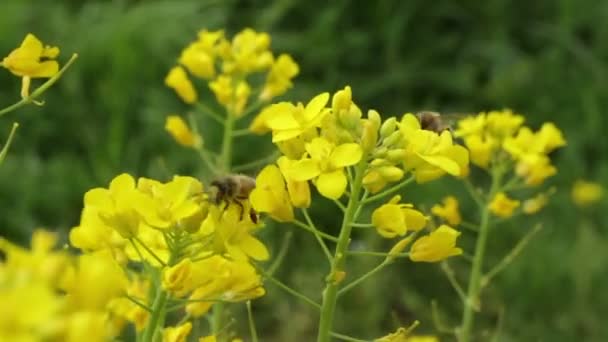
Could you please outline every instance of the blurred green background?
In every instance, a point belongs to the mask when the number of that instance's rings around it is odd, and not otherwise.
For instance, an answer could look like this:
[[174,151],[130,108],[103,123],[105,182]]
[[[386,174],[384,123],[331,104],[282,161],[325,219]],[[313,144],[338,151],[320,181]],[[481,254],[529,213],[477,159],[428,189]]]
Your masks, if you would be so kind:
[[[536,222],[544,222],[544,229],[484,294],[484,311],[476,323],[480,341],[490,340],[498,325],[497,341],[607,341],[608,335],[608,233],[602,210],[606,211],[606,200],[592,208],[578,209],[569,200],[573,180],[584,177],[607,185],[608,121],[604,112],[608,107],[608,1],[551,0],[515,2],[505,0],[471,1],[292,1],[103,1],[3,0],[0,12],[0,54],[5,55],[19,44],[27,32],[33,32],[45,43],[61,46],[63,62],[74,51],[81,56],[60,82],[44,95],[44,107],[29,106],[0,119],[0,136],[4,141],[13,120],[21,124],[9,155],[0,170],[0,235],[25,244],[33,228],[44,226],[64,232],[78,223],[83,193],[92,187],[104,186],[119,172],[161,178],[177,173],[198,175],[199,160],[191,153],[177,146],[163,130],[165,116],[170,112],[184,113],[186,108],[162,82],[181,50],[201,28],[225,28],[230,36],[245,27],[272,33],[273,51],[290,53],[302,68],[293,90],[284,98],[303,101],[322,91],[335,91],[350,83],[356,101],[363,109],[374,108],[387,116],[425,109],[447,112],[474,112],[508,107],[526,115],[528,124],[537,129],[543,121],[553,121],[564,131],[569,146],[553,154],[560,173],[547,183],[558,188],[551,205],[539,215],[499,226],[491,234],[489,262],[499,260]],[[422,322],[418,332],[437,333],[431,317],[431,300],[436,298],[442,322],[449,327],[459,323],[460,302],[438,266],[403,261],[346,297],[338,313],[336,331],[366,338],[376,337],[419,318]],[[269,295],[254,304],[262,341],[313,340],[318,315],[268,283]],[[298,231],[278,276],[316,299],[326,270],[314,240]],[[456,192],[466,197],[456,182],[448,180],[407,188],[406,197],[428,208],[445,194]],[[6,72],[0,72],[0,107],[18,100],[20,80]],[[312,212],[330,232],[336,215],[318,204]],[[277,227],[266,230],[264,237],[275,251],[285,232]],[[385,241],[365,235],[355,236],[355,242],[372,248],[387,248]],[[379,260],[356,259],[351,266],[359,271],[371,267]],[[461,275],[470,265],[462,258],[449,262]],[[464,231],[461,244],[471,251],[472,236]],[[465,216],[476,221],[470,204],[463,203]],[[236,327],[246,337],[245,324]]]

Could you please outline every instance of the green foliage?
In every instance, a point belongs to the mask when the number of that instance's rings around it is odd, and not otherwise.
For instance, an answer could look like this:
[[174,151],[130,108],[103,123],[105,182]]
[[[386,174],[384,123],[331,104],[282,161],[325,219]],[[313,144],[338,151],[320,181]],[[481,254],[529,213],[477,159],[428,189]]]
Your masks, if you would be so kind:
[[[289,97],[300,101],[324,90],[334,91],[350,83],[358,104],[390,114],[426,109],[465,113],[508,107],[524,114],[533,127],[544,121],[554,121],[564,132],[569,145],[556,156],[559,173],[551,182],[558,189],[551,206],[533,220],[523,219],[498,227],[487,258],[498,261],[534,223],[543,221],[545,228],[484,295],[484,317],[479,326],[488,341],[503,311],[499,341],[605,341],[608,329],[601,319],[608,314],[607,276],[602,267],[607,261],[608,231],[598,208],[583,212],[570,204],[569,191],[574,178],[585,177],[608,183],[608,141],[605,137],[608,67],[604,61],[608,53],[608,3],[591,1],[535,1],[519,7],[506,0],[485,1],[306,1],[98,1],[6,0],[0,13],[0,52],[9,52],[28,31],[37,34],[43,41],[62,46],[62,59],[77,51],[81,57],[56,86],[44,95],[44,107],[29,106],[2,119],[0,141],[5,137],[12,119],[22,124],[0,172],[0,235],[25,243],[33,228],[47,225],[65,232],[78,221],[83,191],[106,183],[122,171],[160,179],[174,173],[192,174],[199,166],[196,156],[175,145],[163,129],[165,115],[185,108],[162,82],[182,47],[201,28],[225,28],[232,33],[246,26],[272,33],[274,50],[288,52],[300,63],[301,72]],[[457,298],[439,267],[404,266],[401,260],[376,280],[374,286],[359,288],[348,294],[350,304],[337,314],[337,331],[372,337],[417,319],[423,321],[419,331],[434,332],[428,298],[436,298],[442,320],[448,325],[456,325],[460,307]],[[260,335],[283,340],[295,332],[304,341],[315,335],[316,313],[289,299],[269,284],[269,296],[254,304]],[[321,256],[307,252],[316,241],[296,236],[278,275],[298,289],[317,288],[327,270],[316,267]],[[421,195],[413,188],[406,198],[430,205],[455,188],[448,180]],[[4,72],[0,74],[0,98],[4,106],[18,99],[19,80]],[[463,259],[450,262],[456,271],[471,266]],[[361,269],[372,267],[377,260],[358,259]],[[378,247],[384,242],[377,238],[359,243]],[[311,209],[331,220],[332,213],[315,208]],[[214,145],[214,135],[204,137]]]

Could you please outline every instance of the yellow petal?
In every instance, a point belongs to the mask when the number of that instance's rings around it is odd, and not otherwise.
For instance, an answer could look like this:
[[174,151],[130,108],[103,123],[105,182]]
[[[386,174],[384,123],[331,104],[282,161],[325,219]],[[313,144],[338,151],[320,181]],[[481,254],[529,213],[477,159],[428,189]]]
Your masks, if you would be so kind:
[[257,239],[250,235],[246,235],[240,243],[240,248],[251,257],[256,260],[261,261],[268,260],[269,256],[269,253],[265,245]]
[[321,174],[317,179],[315,184],[319,192],[325,197],[336,200],[340,198],[343,194],[346,189],[347,183],[347,179],[342,169],[331,172]]
[[317,162],[311,159],[303,159],[293,164],[292,167],[286,170],[286,176],[290,179],[297,181],[306,181],[314,178],[318,176],[321,172],[319,165]]
[[316,116],[320,114],[321,110],[325,107],[329,99],[330,94],[326,92],[321,94],[320,94],[315,97],[306,105],[305,112],[305,121],[312,121]]
[[331,153],[330,158],[331,163],[334,167],[339,168],[356,164],[361,160],[362,154],[362,150],[360,145],[353,143],[348,143],[337,146]]

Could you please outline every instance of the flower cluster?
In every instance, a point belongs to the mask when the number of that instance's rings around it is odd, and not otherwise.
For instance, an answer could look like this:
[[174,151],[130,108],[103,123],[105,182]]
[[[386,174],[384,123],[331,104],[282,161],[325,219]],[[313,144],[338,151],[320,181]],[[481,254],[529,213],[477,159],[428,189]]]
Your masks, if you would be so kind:
[[[269,256],[266,247],[253,235],[259,226],[252,221],[251,215],[244,215],[243,210],[249,209],[249,203],[221,203],[217,205],[209,201],[201,183],[192,177],[175,176],[171,181],[164,183],[141,177],[137,182],[129,174],[122,174],[113,179],[108,188],[96,188],[86,192],[80,225],[72,229],[69,239],[72,245],[88,254],[105,253],[133,275],[126,290],[127,297],[120,298],[111,303],[110,310],[117,316],[134,324],[138,330],[144,329],[149,315],[140,305],[152,305],[153,298],[148,298],[152,275],[135,272],[130,266],[134,263],[145,263],[158,271],[162,279],[162,288],[176,304],[182,303],[187,313],[194,317],[205,314],[216,301],[239,302],[259,297],[265,294],[260,277],[249,259],[266,260]],[[137,298],[138,303],[134,303],[130,298]]]
[[[197,39],[184,48],[178,60],[178,64],[171,69],[165,79],[165,84],[174,90],[185,103],[193,105],[199,101],[199,94],[191,78],[201,79],[207,83],[218,104],[225,109],[228,116],[238,118],[244,116],[248,108],[256,103],[263,103],[283,94],[292,86],[292,80],[299,72],[299,67],[288,54],[274,55],[270,49],[271,38],[267,33],[259,33],[251,29],[245,29],[229,40],[222,30],[216,31],[200,30]],[[180,116],[172,115],[167,123],[167,128],[180,144],[196,147],[195,140],[200,141],[200,137],[196,139],[183,139],[188,131],[183,128],[188,126],[184,123],[178,126],[175,122]],[[263,78],[263,82],[257,81]]]
[[[378,112],[370,110],[364,119],[361,109],[353,102],[351,88],[347,86],[330,97],[328,93],[317,95],[306,104],[283,102],[268,106],[259,113],[250,126],[252,132],[260,134],[272,131],[272,140],[283,154],[274,165],[267,166],[257,177],[258,186],[250,199],[256,211],[269,213],[274,219],[281,221],[294,221],[293,208],[307,208],[310,204],[310,183],[314,186],[322,196],[338,202],[345,194],[351,199],[355,188],[363,188],[368,194],[376,194],[383,190],[391,183],[402,182],[407,175],[421,183],[436,179],[444,175],[463,176],[468,173],[468,151],[454,142],[449,131],[439,133],[422,129],[419,121],[414,114],[405,114],[400,120],[389,118],[383,122]],[[384,238],[404,237],[406,233],[419,231],[426,226],[427,220],[423,214],[413,208],[413,204],[400,204],[400,197],[396,197],[375,210],[372,216],[372,223]],[[429,239],[426,248],[439,248],[445,257],[461,253],[453,247],[458,234],[454,229],[454,234],[446,235],[448,244],[437,244],[437,239]],[[415,261],[434,261],[438,258],[427,258],[422,256]],[[422,246],[414,243],[414,247]]]
[[31,249],[23,249],[0,238],[0,250],[7,258],[0,263],[0,300],[4,303],[0,307],[0,340],[7,341],[105,341],[119,334],[123,321],[122,317],[108,314],[112,302],[124,295],[127,285],[127,275],[113,257],[106,251],[76,256],[71,255],[64,250],[55,250],[57,235],[39,229],[32,236]]
[[538,132],[534,132],[524,125],[524,117],[507,110],[503,111],[493,111],[466,118],[459,121],[455,136],[462,138],[470,153],[472,163],[482,168],[487,169],[506,160],[512,161],[515,165],[515,173],[524,180],[526,185],[531,186],[539,185],[547,178],[555,174],[557,170],[551,163],[548,154],[557,148],[564,146],[566,143],[560,130],[553,123],[545,123]]

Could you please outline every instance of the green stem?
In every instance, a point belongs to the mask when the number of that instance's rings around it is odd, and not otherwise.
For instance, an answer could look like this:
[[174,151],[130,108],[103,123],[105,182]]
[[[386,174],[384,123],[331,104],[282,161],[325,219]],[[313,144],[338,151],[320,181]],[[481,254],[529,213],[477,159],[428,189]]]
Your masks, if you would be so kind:
[[362,180],[367,167],[367,160],[365,155],[356,167],[352,190],[344,215],[330,273],[326,279],[326,286],[323,292],[323,299],[319,324],[319,329],[317,342],[329,342],[331,338],[331,332],[336,304],[338,297],[338,290],[340,274],[344,272],[347,251],[350,240],[350,236],[355,214],[358,210],[361,204],[360,193],[362,189]]
[[18,102],[8,107],[4,108],[0,110],[0,117],[10,112],[19,108],[24,105],[28,104],[32,102],[46,91],[50,87],[59,80],[59,79],[63,74],[73,63],[77,58],[79,54],[73,54],[68,62],[59,70],[57,74],[50,78],[33,92],[30,96],[23,98]]
[[223,302],[218,302],[213,305],[212,318],[212,331],[218,340],[219,341],[224,341],[219,336],[220,331],[223,329],[223,319],[224,311],[225,307]]
[[152,308],[152,312],[149,319],[146,329],[144,333],[142,341],[145,342],[153,342],[155,334],[157,330],[158,326],[162,319],[163,313],[165,312],[164,307],[167,301],[169,296],[167,292],[159,288],[159,290],[156,295]]
[[315,237],[328,260],[328,261],[330,265],[332,261],[332,257],[330,252],[327,246],[320,235],[320,231],[318,230],[310,217],[306,208],[302,208],[302,212],[309,226],[313,229]]
[[385,257],[389,257],[389,256],[394,258],[409,257],[409,253],[403,253],[393,254],[386,252],[361,251],[349,251],[348,250],[347,255],[360,256],[364,256]]
[[276,279],[272,276],[260,269],[258,269],[262,275],[276,285],[281,288],[295,297],[300,299],[314,307],[318,309],[321,307],[320,305],[311,299],[295,290],[283,283]]
[[339,241],[336,237],[323,232],[317,230],[313,227],[312,227],[307,224],[300,221],[295,220],[291,222],[296,225],[296,226],[308,231],[315,235],[318,235],[328,240],[335,242]]
[[220,124],[224,125],[225,122],[223,117],[222,117],[214,111],[214,110],[202,103],[198,102],[195,106],[199,111],[208,116]]
[[400,183],[392,187],[377,194],[367,198],[364,202],[366,204],[372,202],[376,200],[381,199],[400,190],[414,181],[416,179],[412,176]]
[[224,126],[224,130],[221,155],[222,171],[227,172],[231,171],[232,153],[232,144],[234,123],[235,117],[229,113],[228,114]]
[[5,158],[8,153],[8,150],[11,144],[14,137],[14,135],[19,125],[18,123],[13,123],[9,136],[6,141],[1,151],[0,152],[0,163],[1,165]]
[[251,306],[251,302],[249,301],[248,300],[246,304],[247,308],[248,318],[250,331],[252,342],[258,342],[258,337],[256,329],[252,311]]
[[392,262],[385,260],[369,271],[355,280],[348,284],[338,291],[338,297],[342,296],[342,295],[362,282],[366,280],[375,274],[380,271],[389,264]]
[[490,213],[488,204],[499,190],[501,185],[502,175],[502,168],[499,166],[494,168],[492,175],[492,182],[488,196],[485,202],[477,198],[481,215],[479,228],[479,232],[476,243],[471,273],[469,279],[468,288],[463,310],[462,324],[459,336],[459,342],[469,342],[471,338],[474,321],[474,311],[479,310],[479,294],[481,286],[482,271],[490,224]]
[[335,337],[342,340],[342,341],[353,342],[369,342],[369,340],[365,340],[359,339],[346,335],[334,332],[331,332],[331,336]]

